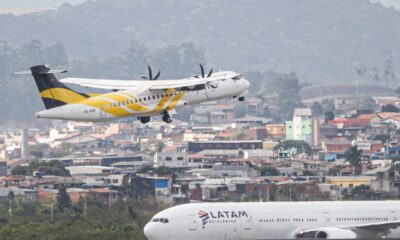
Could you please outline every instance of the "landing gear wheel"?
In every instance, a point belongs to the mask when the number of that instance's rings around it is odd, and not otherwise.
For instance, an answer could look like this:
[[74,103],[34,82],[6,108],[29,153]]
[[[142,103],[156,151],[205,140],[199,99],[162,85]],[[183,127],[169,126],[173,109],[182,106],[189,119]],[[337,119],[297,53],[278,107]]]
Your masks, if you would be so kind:
[[165,113],[162,118],[163,121],[167,123],[171,123],[172,121],[172,119],[168,113]]
[[243,96],[241,96],[237,99],[240,101],[245,101],[245,97]]
[[139,117],[139,119],[142,124],[146,124],[146,123],[150,122],[151,118],[149,117]]

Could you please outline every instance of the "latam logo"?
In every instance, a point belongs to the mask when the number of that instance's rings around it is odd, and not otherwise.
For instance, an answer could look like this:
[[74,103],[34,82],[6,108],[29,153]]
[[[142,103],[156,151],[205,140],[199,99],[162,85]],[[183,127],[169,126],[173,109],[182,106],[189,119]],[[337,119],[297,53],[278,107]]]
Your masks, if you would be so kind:
[[203,229],[208,222],[210,218],[213,219],[231,219],[244,218],[248,218],[248,215],[246,211],[211,211],[207,212],[202,210],[199,210],[198,215],[202,222]]
[[202,222],[203,229],[204,229],[206,224],[208,223],[209,215],[207,212],[200,210],[199,210],[198,214]]

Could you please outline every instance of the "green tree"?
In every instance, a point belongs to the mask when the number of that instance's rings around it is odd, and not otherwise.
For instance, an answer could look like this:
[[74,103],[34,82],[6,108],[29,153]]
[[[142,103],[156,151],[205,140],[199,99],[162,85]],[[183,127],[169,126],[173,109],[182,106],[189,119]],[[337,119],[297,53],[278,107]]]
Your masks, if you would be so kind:
[[66,187],[61,187],[59,190],[57,197],[57,204],[58,208],[60,211],[64,211],[64,209],[68,209],[71,208],[72,203],[70,198],[66,190]]
[[379,109],[379,105],[376,102],[372,97],[369,97],[362,99],[361,103],[359,107],[359,109],[363,110],[367,110],[374,111]]
[[323,115],[324,112],[323,109],[322,105],[318,102],[313,102],[312,106],[311,107],[312,113],[314,116],[318,116]]
[[25,166],[17,166],[15,167],[11,170],[11,174],[14,175],[20,175],[24,176],[27,175],[27,167]]
[[297,154],[301,153],[305,153],[309,154],[313,151],[312,150],[309,144],[306,142],[302,140],[286,140],[279,143],[279,144],[274,147],[274,151],[277,151],[281,149],[285,150],[296,149]]
[[382,112],[393,112],[397,113],[400,112],[400,109],[395,106],[391,104],[389,104],[382,106],[381,111]]
[[358,146],[351,146],[345,153],[345,158],[348,163],[353,167],[355,176],[356,175],[360,175],[362,171],[362,162],[361,158],[362,150],[360,150],[356,147]]
[[265,166],[261,167],[258,167],[256,168],[260,173],[261,176],[278,176],[280,175],[280,171],[276,168],[271,166]]
[[325,113],[325,121],[326,123],[335,119],[335,115],[332,111],[328,111],[326,112]]

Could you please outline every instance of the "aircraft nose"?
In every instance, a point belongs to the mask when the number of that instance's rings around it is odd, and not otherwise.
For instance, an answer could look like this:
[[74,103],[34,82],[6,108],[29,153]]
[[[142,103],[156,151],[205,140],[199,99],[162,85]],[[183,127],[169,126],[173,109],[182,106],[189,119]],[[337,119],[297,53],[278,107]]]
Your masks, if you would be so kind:
[[250,82],[247,80],[243,78],[244,85],[247,90],[250,86]]
[[152,234],[151,227],[151,223],[147,223],[144,228],[144,234],[148,240],[150,240],[154,239],[154,236]]

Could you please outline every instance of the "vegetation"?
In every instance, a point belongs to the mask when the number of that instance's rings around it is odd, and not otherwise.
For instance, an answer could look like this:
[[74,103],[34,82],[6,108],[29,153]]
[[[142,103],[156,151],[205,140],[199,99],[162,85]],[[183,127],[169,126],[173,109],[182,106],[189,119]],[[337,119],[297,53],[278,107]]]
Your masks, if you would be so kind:
[[154,172],[154,173],[162,176],[163,175],[173,175],[174,173],[172,169],[168,167],[162,166],[154,168],[155,167],[149,166],[145,166],[137,171],[137,173],[143,173]]
[[278,176],[280,175],[280,171],[276,168],[271,166],[265,166],[261,167],[258,167],[256,168],[260,173],[261,176]]
[[330,120],[331,121],[335,119],[335,113],[334,115],[333,111],[329,111],[325,112],[325,121],[327,124]]
[[48,162],[44,162],[35,160],[31,162],[28,166],[18,166],[11,170],[11,174],[16,175],[32,175],[36,171],[43,174],[47,175],[64,176],[70,176],[69,172],[65,167],[64,163],[60,161],[53,160]]
[[305,153],[310,154],[312,150],[309,144],[306,142],[302,140],[287,140],[281,142],[277,145],[274,147],[274,151],[278,151],[279,149],[283,149],[284,151],[292,149],[296,149],[297,154],[301,153]]
[[345,158],[348,163],[353,167],[355,176],[356,175],[360,175],[362,171],[362,162],[361,158],[362,150],[360,150],[356,147],[358,146],[351,146],[345,153]]
[[86,207],[83,199],[76,204],[71,206],[67,206],[62,210],[58,208],[54,208],[54,218],[51,222],[51,204],[31,203],[21,203],[15,202],[13,205],[13,213],[12,218],[9,218],[7,202],[0,202],[0,235],[9,240],[17,239],[19,240],[66,239],[125,239],[146,240],[142,230],[144,226],[152,216],[166,206],[150,198],[141,201],[129,200],[124,202],[120,201],[115,202],[109,207],[105,205],[100,199],[88,198],[86,201]]

